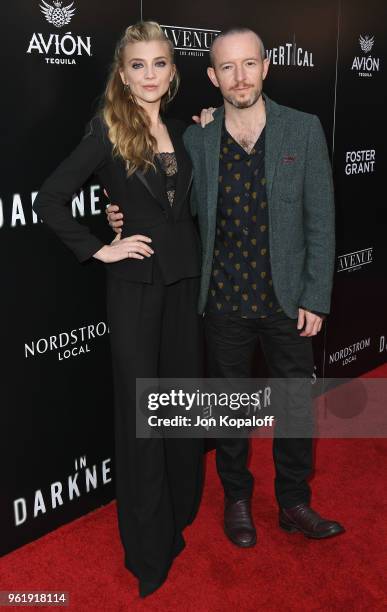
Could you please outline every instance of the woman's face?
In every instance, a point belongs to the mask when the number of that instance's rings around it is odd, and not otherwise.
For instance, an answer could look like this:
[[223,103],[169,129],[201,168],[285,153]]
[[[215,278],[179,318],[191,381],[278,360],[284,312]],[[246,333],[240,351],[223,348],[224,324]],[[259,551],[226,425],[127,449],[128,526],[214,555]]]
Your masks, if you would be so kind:
[[123,66],[120,71],[120,75],[123,83],[129,85],[131,92],[141,105],[154,103],[160,100],[167,91],[175,73],[175,66],[171,61],[168,43],[163,41],[152,41],[148,42],[140,42],[130,43],[125,47],[123,55]]

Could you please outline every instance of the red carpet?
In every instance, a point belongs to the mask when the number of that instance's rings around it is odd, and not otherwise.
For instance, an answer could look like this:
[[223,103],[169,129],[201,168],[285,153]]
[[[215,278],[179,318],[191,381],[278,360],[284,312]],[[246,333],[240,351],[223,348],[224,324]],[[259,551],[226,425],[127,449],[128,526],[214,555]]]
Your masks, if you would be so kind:
[[[273,492],[273,467],[271,455],[271,440],[256,440],[253,444],[250,466],[255,476],[255,490],[253,507],[258,533],[258,545],[252,549],[240,550],[227,541],[222,533],[222,491],[215,470],[213,451],[208,454],[204,496],[197,519],[185,532],[187,547],[174,563],[167,581],[159,591],[142,601],[138,596],[136,582],[124,567],[116,520],[115,502],[91,513],[4,557],[0,563],[0,590],[64,590],[70,593],[70,610],[76,612],[115,612],[138,610],[214,612],[231,610],[256,611],[376,611],[387,610],[387,499],[386,474],[387,440],[319,440],[316,445],[316,474],[312,481],[314,507],[324,515],[342,522],[348,531],[343,535],[326,541],[309,541],[299,534],[287,534],[278,528],[276,507]],[[381,375],[381,368],[374,375]]]

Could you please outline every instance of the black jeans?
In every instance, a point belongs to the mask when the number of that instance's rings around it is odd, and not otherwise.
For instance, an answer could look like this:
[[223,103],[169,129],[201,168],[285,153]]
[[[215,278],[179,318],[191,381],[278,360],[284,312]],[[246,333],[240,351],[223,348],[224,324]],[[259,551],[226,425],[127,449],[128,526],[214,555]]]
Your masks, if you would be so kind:
[[[296,378],[311,379],[314,365],[311,337],[300,337],[296,319],[291,319],[283,313],[277,313],[267,318],[248,319],[232,314],[221,315],[214,313],[205,313],[204,320],[207,348],[207,375],[211,378],[250,378],[252,374],[252,363],[257,341],[260,341],[270,376],[274,378]],[[273,455],[275,466],[275,492],[277,501],[280,507],[289,508],[301,503],[310,503],[310,490],[307,480],[312,470],[312,462],[313,442],[311,437],[297,438],[273,437]],[[247,466],[249,438],[219,439],[216,446],[216,465],[227,497],[235,500],[252,496],[253,477]],[[310,405],[309,419],[311,417],[312,405]]]

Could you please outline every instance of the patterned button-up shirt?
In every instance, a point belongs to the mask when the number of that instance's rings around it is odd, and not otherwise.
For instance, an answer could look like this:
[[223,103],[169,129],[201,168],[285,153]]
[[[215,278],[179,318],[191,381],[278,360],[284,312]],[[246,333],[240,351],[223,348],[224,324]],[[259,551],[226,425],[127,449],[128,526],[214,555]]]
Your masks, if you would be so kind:
[[249,318],[266,317],[276,312],[282,311],[274,293],[269,255],[268,218],[264,156],[265,146],[265,127],[250,154],[239,145],[227,131],[223,122],[219,164],[219,185],[216,232],[212,272],[207,305],[207,311],[219,313],[238,313],[243,317]]

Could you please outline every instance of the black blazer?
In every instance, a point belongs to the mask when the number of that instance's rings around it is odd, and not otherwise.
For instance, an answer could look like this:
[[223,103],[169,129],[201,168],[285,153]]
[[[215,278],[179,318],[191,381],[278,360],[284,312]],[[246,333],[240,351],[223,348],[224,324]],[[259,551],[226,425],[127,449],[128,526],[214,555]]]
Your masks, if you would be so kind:
[[189,192],[192,180],[192,167],[190,159],[183,145],[182,136],[185,126],[178,120],[164,119],[176,154],[178,170],[174,206],[169,206],[165,186],[165,177],[160,170],[138,171],[128,178],[123,160],[112,157],[112,144],[108,138],[106,125],[101,117],[95,116],[88,124],[84,137],[73,151],[44,182],[33,204],[34,211],[61,239],[74,253],[80,262],[85,261],[98,251],[105,243],[91,233],[90,229],[73,218],[68,205],[74,193],[79,189],[92,173],[96,174],[100,183],[106,190],[112,203],[119,205],[124,217],[122,238],[139,233],[149,236],[152,240],[151,245],[155,253],[149,258],[141,260],[129,258],[115,263],[105,264],[110,273],[130,281],[152,283],[153,258],[157,257],[166,285],[181,279],[200,275],[200,248],[199,237],[190,212],[189,201]]

